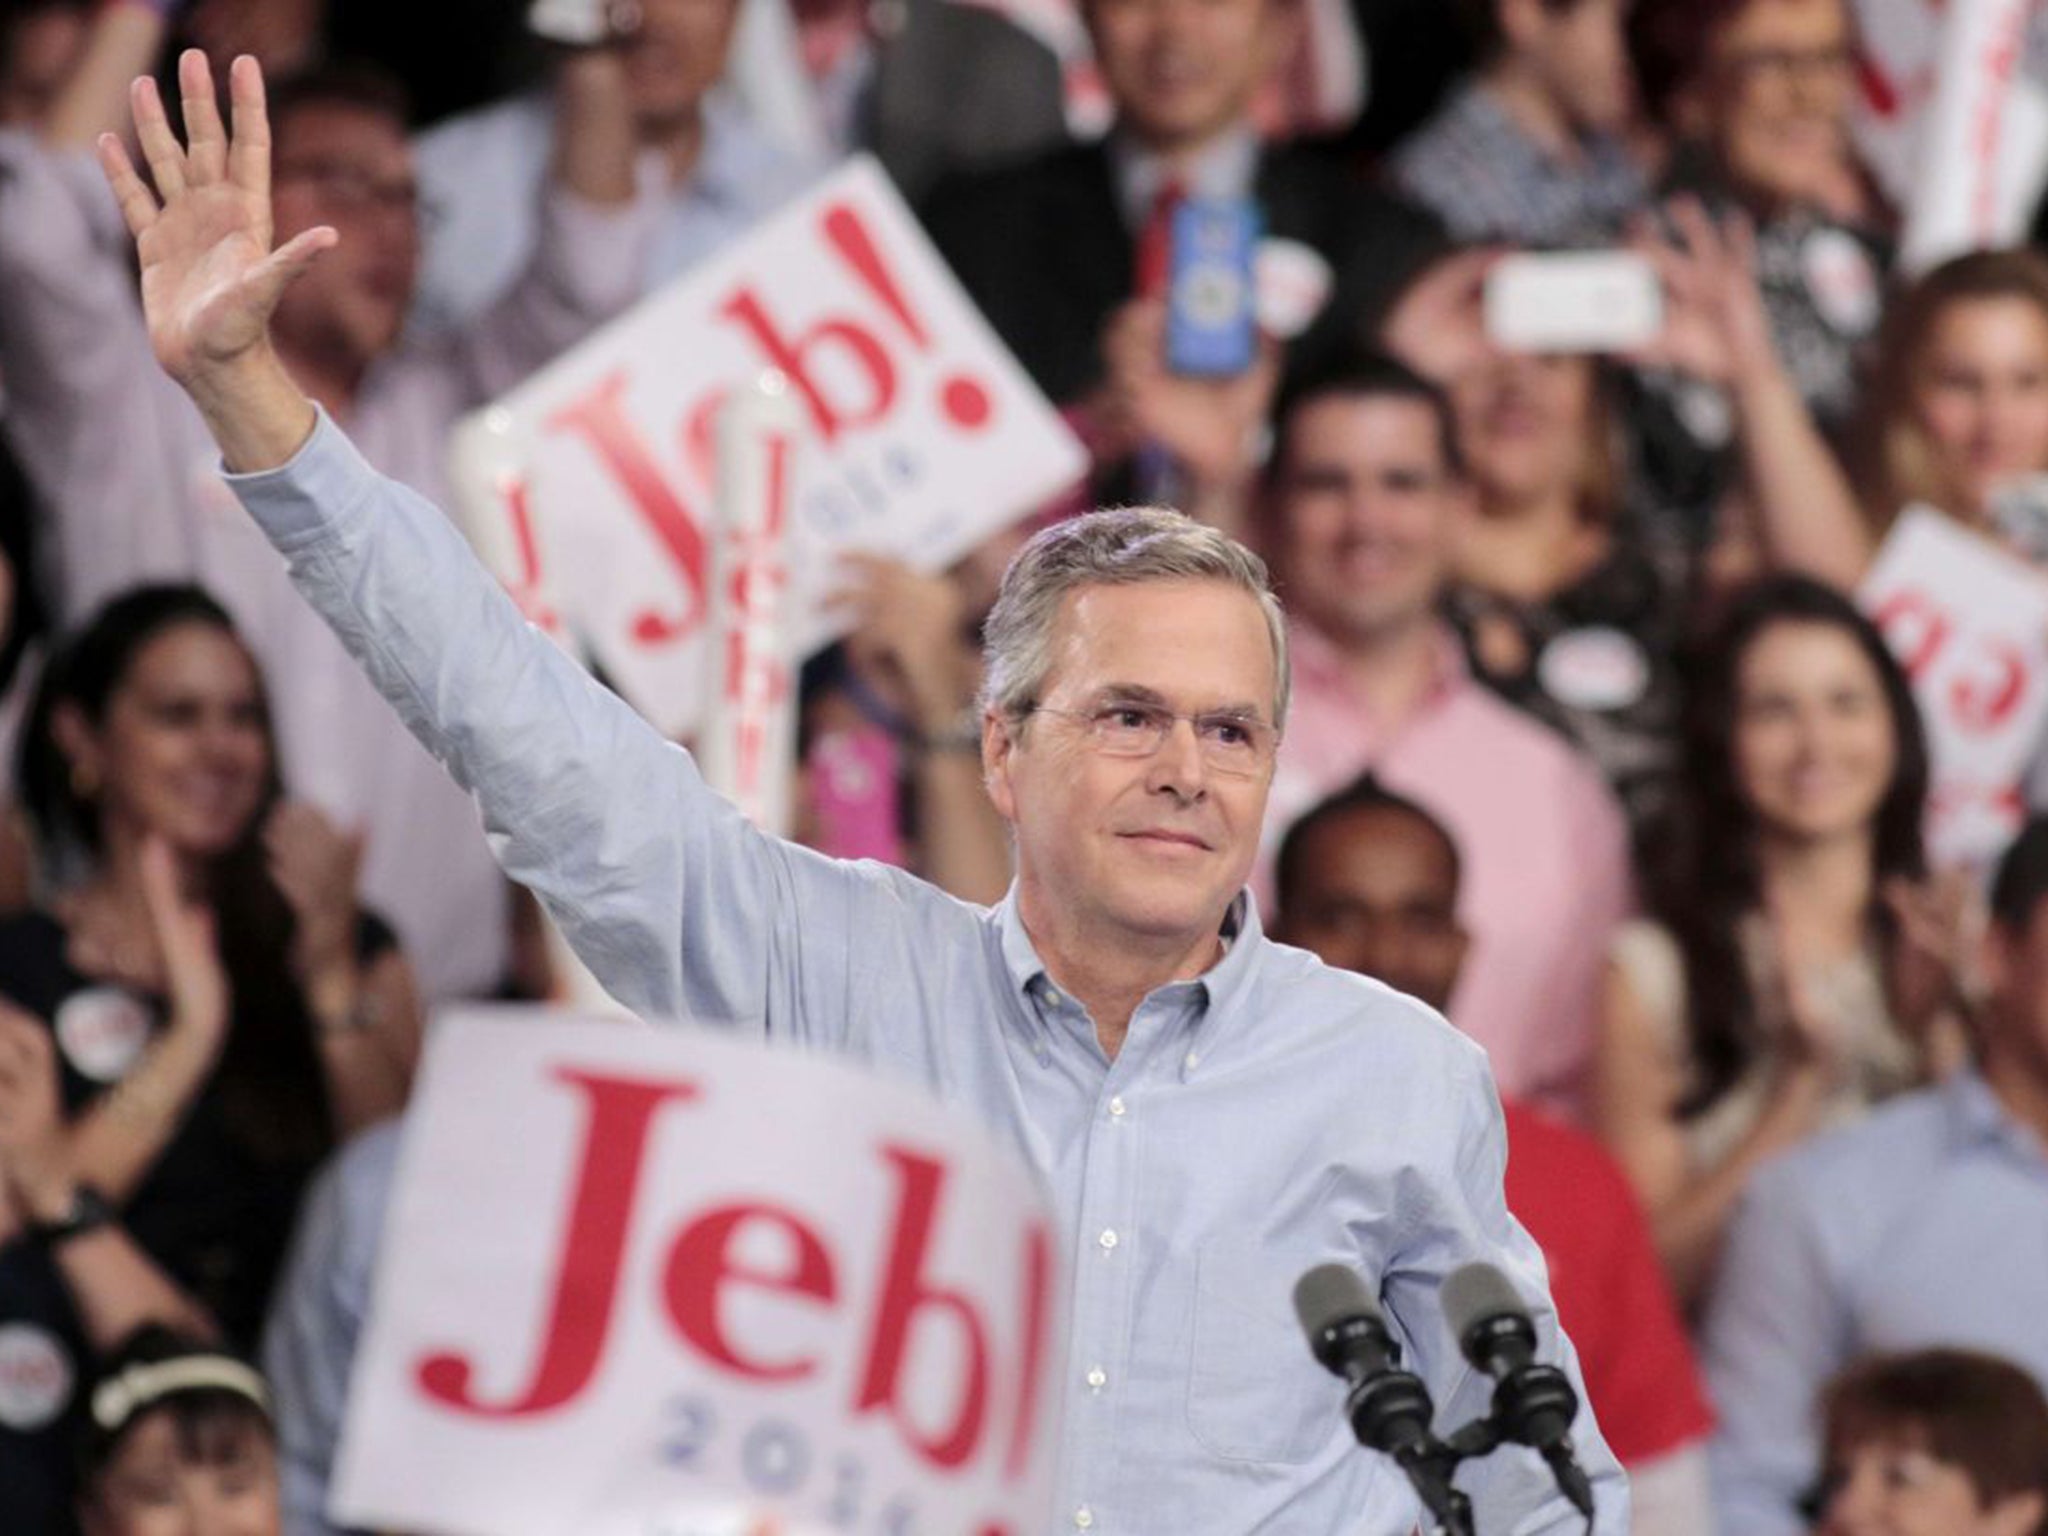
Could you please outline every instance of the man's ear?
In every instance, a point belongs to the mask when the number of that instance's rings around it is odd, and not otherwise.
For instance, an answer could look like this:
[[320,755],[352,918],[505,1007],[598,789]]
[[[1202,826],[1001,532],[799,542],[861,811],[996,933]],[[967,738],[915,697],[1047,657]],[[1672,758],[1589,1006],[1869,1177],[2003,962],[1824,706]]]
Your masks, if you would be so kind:
[[1016,817],[1016,799],[1010,776],[1011,761],[1019,746],[1016,736],[1023,722],[1009,717],[994,704],[984,707],[981,747],[985,786],[995,809],[1005,822],[1014,824]]

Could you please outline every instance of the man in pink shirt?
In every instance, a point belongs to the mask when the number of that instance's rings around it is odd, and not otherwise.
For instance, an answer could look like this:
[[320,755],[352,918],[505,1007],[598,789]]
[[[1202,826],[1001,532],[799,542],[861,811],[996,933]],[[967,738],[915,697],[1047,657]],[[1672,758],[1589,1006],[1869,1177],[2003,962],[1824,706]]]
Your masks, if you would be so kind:
[[1633,905],[1626,826],[1620,807],[1593,765],[1561,737],[1499,699],[1469,677],[1457,640],[1438,617],[1438,600],[1449,577],[1454,512],[1466,492],[1447,403],[1436,387],[1392,359],[1358,359],[1300,382],[1283,404],[1263,515],[1274,570],[1291,615],[1295,702],[1270,795],[1267,848],[1299,813],[1367,770],[1443,820],[1467,856],[1460,917],[1474,939],[1474,957],[1459,981],[1452,1009],[1462,1028],[1487,1048],[1502,1092],[1575,1112],[1589,1048],[1592,1012],[1609,934]]

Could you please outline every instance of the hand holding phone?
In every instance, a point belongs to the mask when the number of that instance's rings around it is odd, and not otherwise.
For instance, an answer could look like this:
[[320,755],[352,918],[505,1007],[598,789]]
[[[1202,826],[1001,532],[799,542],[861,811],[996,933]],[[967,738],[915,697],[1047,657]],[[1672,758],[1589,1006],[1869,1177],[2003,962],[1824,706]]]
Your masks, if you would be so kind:
[[1655,269],[1644,256],[1630,251],[1606,250],[1545,253],[1519,253],[1500,258],[1486,275],[1484,310],[1487,334],[1496,345],[1512,351],[1563,353],[1626,353],[1648,346],[1660,335],[1664,322],[1663,292]]
[[1186,199],[1174,212],[1171,227],[1165,347],[1168,370],[1185,377],[1232,378],[1249,370],[1256,359],[1258,343],[1255,268],[1263,217],[1250,199],[1205,199]]

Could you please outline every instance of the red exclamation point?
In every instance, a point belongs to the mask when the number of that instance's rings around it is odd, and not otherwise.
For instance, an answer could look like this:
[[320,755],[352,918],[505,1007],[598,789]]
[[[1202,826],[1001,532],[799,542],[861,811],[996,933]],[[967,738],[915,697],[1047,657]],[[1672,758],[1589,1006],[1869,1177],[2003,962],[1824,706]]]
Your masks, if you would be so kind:
[[[883,262],[875,245],[853,206],[843,203],[831,206],[822,218],[825,235],[852,269],[892,313],[917,347],[929,351],[930,336]],[[940,385],[940,405],[945,416],[963,430],[976,431],[988,424],[994,405],[985,385],[965,373],[955,373]]]

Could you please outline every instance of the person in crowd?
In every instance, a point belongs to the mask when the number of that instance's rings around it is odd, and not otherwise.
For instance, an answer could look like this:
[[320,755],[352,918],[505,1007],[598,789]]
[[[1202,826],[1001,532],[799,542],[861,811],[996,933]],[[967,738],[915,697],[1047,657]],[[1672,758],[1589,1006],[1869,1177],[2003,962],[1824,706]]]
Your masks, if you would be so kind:
[[[77,626],[112,594],[143,580],[197,580],[219,595],[271,672],[284,769],[301,795],[366,832],[364,887],[420,959],[423,984],[432,997],[490,992],[506,966],[506,897],[473,806],[392,718],[332,637],[291,590],[278,563],[225,508],[215,451],[193,406],[153,368],[119,219],[81,147],[123,115],[125,79],[155,65],[165,21],[146,6],[114,5],[97,13],[86,59],[67,86],[44,136],[0,135],[0,371],[9,383],[9,430],[46,515],[43,574],[60,625]],[[525,279],[488,317],[433,349],[398,346],[420,253],[420,215],[402,101],[383,78],[343,69],[306,77],[280,93],[275,122],[275,215],[285,233],[331,224],[349,232],[348,255],[293,291],[278,313],[277,341],[293,372],[383,465],[429,493],[443,493],[450,425],[630,303],[641,287],[651,208],[635,198],[621,59],[612,48],[590,48],[561,63],[562,134],[540,217],[546,232]]]
[[91,1389],[91,1422],[80,1443],[81,1485],[78,1507],[80,1536],[282,1536],[277,1460],[267,1387],[258,1372],[232,1354],[163,1328],[148,1328],[115,1353]]
[[983,683],[977,635],[995,595],[975,577],[1020,546],[1023,529],[989,541],[950,572],[920,572],[898,560],[868,555],[848,556],[838,599],[855,626],[847,639],[805,670],[802,806],[796,840],[836,857],[878,859],[910,869],[954,896],[989,904],[1000,900],[1011,879],[1009,839],[986,794],[981,772],[979,693]]
[[1882,528],[1910,504],[1924,503],[1995,539],[2032,563],[2048,562],[2048,500],[2041,495],[2041,477],[2048,476],[2048,259],[2029,249],[1966,253],[1934,268],[1894,297],[1886,315],[1878,364],[1857,441],[1859,486],[1873,523]]
[[1797,1503],[1821,1469],[1811,1415],[1824,1383],[1860,1356],[1941,1345],[1985,1350],[2048,1382],[2048,1324],[2038,1304],[2040,1277],[2048,1268],[2048,898],[2048,821],[2035,819],[2008,850],[1993,881],[1991,922],[1980,946],[1988,997],[1976,1019],[1974,1068],[1894,1101],[1866,1119],[1791,1153],[1757,1175],[1734,1225],[1702,1336],[1702,1356],[1721,1419],[1712,1459],[1723,1529],[1768,1536],[1800,1530]]
[[140,0],[144,4],[177,17],[182,40],[202,49],[220,68],[243,52],[254,56],[279,78],[317,66],[324,57],[331,0],[164,0]]
[[[960,178],[939,188],[923,209],[928,229],[965,288],[1031,376],[1056,404],[1070,408],[1104,464],[1117,464],[1133,453],[1147,423],[1129,423],[1100,399],[1112,329],[1135,303],[1150,335],[1162,335],[1172,211],[1187,198],[1249,198],[1259,207],[1265,234],[1309,247],[1334,274],[1329,296],[1313,324],[1292,343],[1297,359],[1326,348],[1364,326],[1411,269],[1437,249],[1442,238],[1432,219],[1404,202],[1360,184],[1345,163],[1298,144],[1261,145],[1249,115],[1254,95],[1296,33],[1298,0],[1088,0],[1084,10],[1116,118],[1106,138],[1057,150],[986,175]],[[1210,391],[1231,391],[1239,379],[1187,381]]]
[[[532,628],[431,505],[365,465],[284,370],[265,334],[281,289],[335,240],[321,229],[270,251],[261,198],[261,71],[238,60],[230,85],[241,132],[228,139],[202,56],[181,60],[189,150],[181,152],[149,84],[137,88],[143,154],[176,164],[181,190],[160,201],[110,134],[101,159],[144,254],[144,291],[161,363],[206,409],[247,506],[288,549],[303,593],[345,634],[401,709],[487,804],[508,869],[532,883],[609,992],[645,1017],[721,1019],[749,1032],[848,1051],[977,1109],[1034,1158],[1076,1231],[1067,1376],[1098,1379],[1113,1420],[1078,1411],[1062,1430],[1058,1502],[1078,1528],[1392,1527],[1410,1519],[1413,1498],[1356,1451],[1302,1345],[1282,1287],[1228,1277],[1295,1273],[1339,1253],[1368,1269],[1446,1418],[1484,1411],[1485,1386],[1456,1359],[1432,1312],[1448,1270],[1485,1254],[1532,1298],[1540,1350],[1578,1376],[1543,1286],[1540,1256],[1507,1213],[1498,1186],[1504,1147],[1483,1054],[1414,1004],[1265,939],[1245,893],[1287,699],[1284,625],[1255,557],[1211,529],[1159,509],[1101,513],[1048,528],[1011,564],[987,629],[983,761],[992,800],[1016,837],[1018,876],[1003,904],[987,910],[876,864],[834,862],[764,836],[706,790],[687,753],[663,738]],[[1465,1480],[1481,1520],[1544,1535],[1583,1527],[1538,1460],[1498,1455]],[[1588,1410],[1573,1427],[1604,1520],[1626,1520],[1624,1482]],[[1228,1306],[1199,1305],[1191,1251]],[[1272,1090],[1294,1111],[1274,1121]]]
[[1627,137],[1636,109],[1636,93],[1624,37],[1625,0],[1462,0],[1458,8],[1472,35],[1476,68],[1451,90],[1434,114],[1394,149],[1388,169],[1403,193],[1433,210],[1455,236],[1464,241],[1500,240],[1543,247],[1610,239],[1649,196],[1646,176]]
[[1954,937],[1963,893],[1955,881],[1928,886],[1921,837],[1929,770],[1919,718],[1904,675],[1873,625],[1844,597],[1808,579],[1783,575],[1760,582],[1736,600],[1701,651],[1687,703],[1685,800],[1658,920],[1629,925],[1615,940],[1599,1031],[1596,1124],[1641,1194],[1674,1284],[1689,1303],[1703,1296],[1735,1205],[1760,1165],[1821,1129],[1913,1085],[1959,1057]]
[[[642,277],[644,286],[658,286],[721,249],[811,181],[816,169],[779,147],[715,88],[723,75],[738,9],[745,0],[643,0],[635,27],[617,42],[631,124],[633,176],[642,196],[658,213]],[[435,218],[423,254],[413,320],[416,331],[432,335],[475,321],[529,269],[542,231],[541,207],[563,129],[561,115],[579,108],[559,90],[539,90],[456,117],[424,133],[415,148],[421,196]]]
[[1856,158],[1849,130],[1857,102],[1853,24],[1849,0],[1640,0],[1629,16],[1631,44],[1647,107],[1676,146],[1664,185],[1703,197],[1716,211],[1741,208],[1755,225],[1757,274],[1778,350],[1802,397],[1831,437],[1839,438],[1851,420],[1880,318],[1891,251],[1890,218]]
[[253,1340],[302,1184],[336,1139],[394,1112],[403,1104],[418,1046],[419,1013],[409,969],[386,927],[361,911],[355,890],[361,843],[307,807],[283,802],[262,677],[223,610],[195,589],[152,587],[119,598],[50,663],[23,744],[22,793],[41,848],[67,875],[47,907],[0,921],[0,993],[41,1019],[59,1047],[73,1175],[123,1210],[136,1237],[236,1340]]
[[138,1246],[113,1209],[73,1173],[54,1041],[40,1021],[0,1001],[0,1325],[6,1339],[5,1414],[0,1416],[0,1483],[10,1536],[72,1536],[75,1494],[73,1449],[87,1419],[85,1388],[94,1358],[113,1350],[139,1327],[153,1323],[208,1335],[212,1323]]
[[[1542,1247],[1561,1318],[1576,1343],[1591,1399],[1610,1445],[1629,1473],[1634,1536],[1675,1536],[1712,1530],[1705,1444],[1713,1423],[1686,1338],[1630,1185],[1597,1140],[1511,1097],[1503,1102],[1509,1142],[1506,1202]],[[1462,859],[1449,830],[1417,801],[1395,794],[1368,775],[1311,808],[1287,830],[1278,853],[1276,938],[1305,948],[1330,965],[1366,974],[1443,1012],[1449,1007],[1471,940],[1457,917]]]
[[[1671,208],[1675,237],[1641,245],[1663,276],[1667,314],[1663,334],[1627,360],[1580,353],[1516,354],[1485,342],[1477,290],[1468,290],[1460,314],[1438,317],[1420,332],[1398,305],[1391,337],[1422,367],[1447,381],[1474,490],[1459,524],[1450,610],[1478,674],[1511,700],[1566,731],[1598,761],[1628,805],[1638,833],[1653,839],[1675,787],[1679,694],[1676,661],[1704,592],[1733,568],[1760,563],[1810,571],[1826,580],[1851,581],[1868,554],[1868,534],[1847,481],[1801,402],[1770,336],[1743,227],[1715,221],[1693,203]],[[1682,494],[1650,470],[1651,447],[1636,430],[1643,366],[1652,365],[1725,393],[1733,410],[1733,484],[1699,484]],[[1456,280],[1474,263],[1453,257],[1441,275]]]
[[0,20],[0,127],[34,126],[44,120],[64,81],[69,78],[87,34],[90,8],[83,0],[40,0],[11,6]]
[[1462,974],[1454,1010],[1463,1029],[1486,1047],[1502,1091],[1577,1110],[1607,939],[1633,908],[1627,826],[1621,808],[1594,765],[1561,737],[1475,682],[1440,607],[1450,576],[1458,512],[1469,492],[1448,402],[1437,388],[1393,360],[1370,357],[1301,378],[1281,407],[1260,526],[1289,615],[1295,701],[1269,799],[1268,830],[1275,835],[1317,800],[1371,768],[1389,787],[1416,796],[1449,826],[1466,857],[1460,919],[1474,936],[1475,954]]
[[1929,1349],[1859,1361],[1829,1383],[1822,1393],[1823,1474],[1811,1498],[1815,1536],[2048,1536],[2048,1396],[2027,1372],[1996,1356],[1955,1349]]

